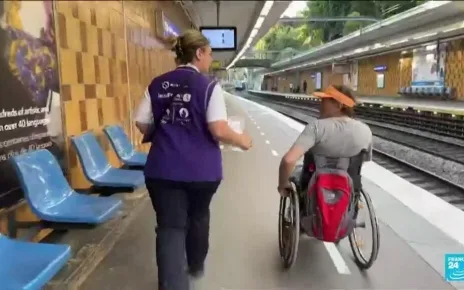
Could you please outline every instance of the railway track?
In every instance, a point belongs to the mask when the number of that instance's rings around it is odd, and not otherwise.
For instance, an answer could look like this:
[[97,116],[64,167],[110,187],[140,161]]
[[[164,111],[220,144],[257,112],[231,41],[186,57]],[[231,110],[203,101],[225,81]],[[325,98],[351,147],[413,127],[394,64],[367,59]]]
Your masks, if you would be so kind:
[[377,149],[373,149],[374,152],[373,157],[373,161],[402,178],[422,188],[462,210],[464,211],[464,188],[461,186],[448,180],[442,178],[430,172],[388,154]]
[[[373,148],[373,161],[390,171],[417,186],[422,188],[451,204],[464,211],[464,187],[443,178],[433,173],[423,169],[380,150]],[[385,138],[397,143],[402,137],[401,144],[420,150],[431,153],[438,156],[464,164],[464,152],[463,148],[459,146],[455,147],[448,143],[436,140],[431,140],[424,137],[405,133],[401,131],[390,131],[386,128],[377,125],[377,128],[372,128],[380,135],[393,135]],[[279,110],[282,114],[303,124],[308,122],[288,111]],[[293,111],[307,114],[311,113],[313,117],[318,110],[308,110],[308,108],[298,108],[291,106]],[[460,150],[461,155],[453,156],[456,150]],[[437,153],[437,146],[442,146],[441,153]],[[267,105],[265,101],[262,101],[263,105]],[[280,106],[286,106],[283,104],[277,104]],[[267,102],[272,104],[273,102]]]
[[[361,120],[369,125],[374,136],[376,136],[389,141],[409,147],[415,150],[421,151],[438,157],[464,165],[464,147],[457,144],[454,144],[437,139],[433,139],[418,135],[413,134],[394,128],[374,124],[368,120]],[[315,108],[303,107],[293,104],[287,104],[283,102],[263,100],[262,103],[273,103],[282,106],[289,107],[302,113],[317,117],[318,109]]]
[[[397,108],[388,106],[384,106],[380,104],[363,104],[355,108],[356,115],[360,118],[367,120],[410,128],[447,137],[464,140],[464,116],[457,116],[453,114],[434,112],[423,112],[411,108]],[[312,108],[317,108],[320,102],[310,99],[302,99],[286,98],[288,96],[264,95],[253,93],[247,93],[254,97],[266,98],[268,100],[278,101],[303,107]]]

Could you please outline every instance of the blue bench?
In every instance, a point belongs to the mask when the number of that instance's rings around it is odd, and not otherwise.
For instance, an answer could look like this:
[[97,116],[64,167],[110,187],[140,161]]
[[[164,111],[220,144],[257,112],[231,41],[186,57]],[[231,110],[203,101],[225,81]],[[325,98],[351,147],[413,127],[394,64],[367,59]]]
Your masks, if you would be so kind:
[[71,248],[67,245],[61,245],[36,243],[14,240],[0,234],[0,256],[1,260],[0,267],[0,289],[5,290],[38,290],[43,288],[69,260],[71,255]]
[[18,176],[20,183],[26,198],[33,212],[41,219],[48,222],[96,224],[104,222],[114,216],[122,205],[122,201],[116,198],[86,195],[80,194],[73,190],[65,178],[57,161],[53,155],[47,150],[41,149],[42,150],[32,151],[22,155],[16,156],[11,159]]
[[72,137],[72,143],[77,152],[80,161],[85,175],[88,180],[96,186],[105,187],[123,188],[124,187],[134,189],[145,185],[145,179],[142,171],[113,168],[109,163],[105,153],[98,142],[95,136],[92,133],[88,132],[81,135]]
[[107,136],[110,142],[118,157],[122,163],[127,166],[145,166],[147,159],[147,154],[135,151],[129,139],[122,128],[116,125],[106,126],[103,130]]

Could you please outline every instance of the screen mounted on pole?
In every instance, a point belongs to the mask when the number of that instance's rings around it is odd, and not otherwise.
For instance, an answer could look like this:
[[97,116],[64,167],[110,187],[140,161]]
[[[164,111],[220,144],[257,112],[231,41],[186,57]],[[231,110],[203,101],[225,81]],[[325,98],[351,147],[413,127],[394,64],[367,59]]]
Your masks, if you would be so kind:
[[200,27],[201,32],[210,42],[211,47],[213,51],[235,51],[237,48],[237,44],[236,27],[223,27],[217,26],[219,27]]

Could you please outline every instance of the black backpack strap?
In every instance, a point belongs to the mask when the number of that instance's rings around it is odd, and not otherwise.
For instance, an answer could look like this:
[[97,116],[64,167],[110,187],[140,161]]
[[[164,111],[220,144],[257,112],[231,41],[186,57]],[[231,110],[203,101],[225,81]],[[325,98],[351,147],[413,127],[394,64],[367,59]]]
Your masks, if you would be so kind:
[[364,149],[357,155],[355,156],[350,158],[350,165],[348,169],[348,173],[352,179],[353,181],[354,190],[355,194],[360,192],[362,188],[362,184],[361,169],[366,157],[367,151],[368,150]]

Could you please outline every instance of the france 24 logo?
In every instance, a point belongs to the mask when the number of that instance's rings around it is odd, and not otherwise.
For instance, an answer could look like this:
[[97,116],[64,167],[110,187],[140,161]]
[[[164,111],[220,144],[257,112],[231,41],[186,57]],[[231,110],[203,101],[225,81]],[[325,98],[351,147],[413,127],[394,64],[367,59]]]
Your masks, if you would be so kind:
[[445,279],[450,282],[464,281],[464,254],[446,254],[445,257]]

